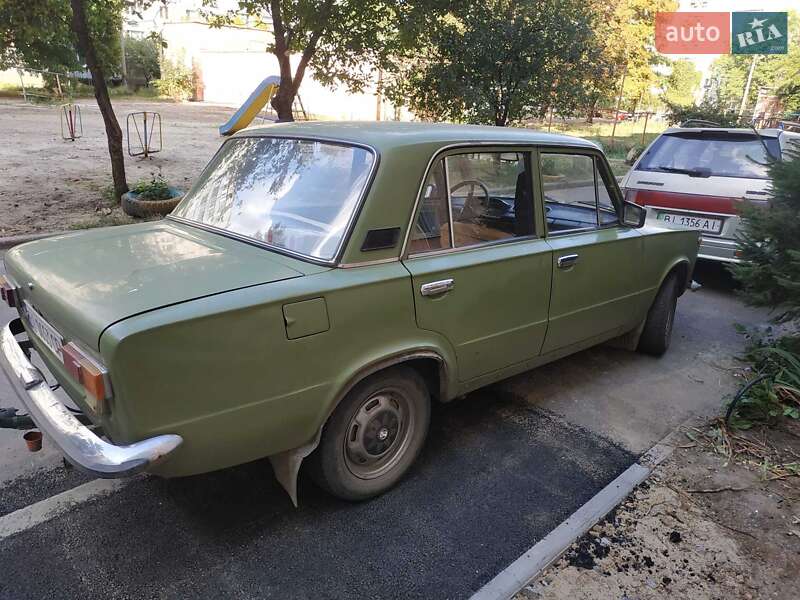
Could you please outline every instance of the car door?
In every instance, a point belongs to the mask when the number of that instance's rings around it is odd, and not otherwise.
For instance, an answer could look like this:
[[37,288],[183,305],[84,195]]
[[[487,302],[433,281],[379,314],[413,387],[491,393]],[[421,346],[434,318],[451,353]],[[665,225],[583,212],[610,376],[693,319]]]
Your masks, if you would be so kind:
[[563,149],[541,149],[539,159],[548,243],[553,251],[553,275],[548,330],[542,350],[544,354],[618,335],[636,326],[644,314],[644,298],[640,273],[643,257],[643,238],[637,230],[624,226],[621,221],[621,195],[606,162],[601,154],[589,150]]
[[546,331],[552,267],[551,249],[541,235],[542,220],[535,224],[531,152],[523,148],[469,149],[451,150],[433,161],[423,185],[409,236],[404,263],[411,274],[418,327],[442,334],[455,349],[459,380],[464,382],[539,355]]

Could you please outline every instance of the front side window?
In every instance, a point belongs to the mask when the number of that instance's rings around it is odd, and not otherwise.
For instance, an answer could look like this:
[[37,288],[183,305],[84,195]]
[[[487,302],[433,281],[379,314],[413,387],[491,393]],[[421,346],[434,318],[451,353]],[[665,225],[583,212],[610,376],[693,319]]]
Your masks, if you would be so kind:
[[558,153],[542,153],[540,161],[548,231],[554,233],[566,231],[591,229],[619,222],[617,210],[610,192],[608,183],[597,167],[595,159],[590,155]]
[[453,155],[437,161],[433,166],[423,187],[419,210],[410,237],[410,254],[454,247],[464,247],[534,234],[533,205],[528,154],[519,152],[478,152]]
[[198,182],[172,214],[179,217],[251,238],[299,254],[323,260],[333,260],[366,186],[375,159],[371,152],[363,148],[328,142],[266,137],[243,137],[228,141],[204,171]]

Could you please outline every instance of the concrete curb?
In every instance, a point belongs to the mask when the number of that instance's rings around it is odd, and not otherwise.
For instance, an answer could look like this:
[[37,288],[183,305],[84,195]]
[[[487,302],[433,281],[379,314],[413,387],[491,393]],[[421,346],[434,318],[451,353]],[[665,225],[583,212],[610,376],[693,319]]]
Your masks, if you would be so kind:
[[0,250],[4,250],[20,244],[45,238],[63,234],[70,233],[69,231],[57,231],[55,232],[47,232],[32,234],[27,234],[15,236],[0,237]]
[[677,432],[672,432],[642,455],[640,459],[604,488],[540,541],[512,563],[474,594],[469,600],[508,600],[537,577],[569,548],[574,541],[584,534],[622,501],[641,483],[650,476],[655,467],[672,454]]

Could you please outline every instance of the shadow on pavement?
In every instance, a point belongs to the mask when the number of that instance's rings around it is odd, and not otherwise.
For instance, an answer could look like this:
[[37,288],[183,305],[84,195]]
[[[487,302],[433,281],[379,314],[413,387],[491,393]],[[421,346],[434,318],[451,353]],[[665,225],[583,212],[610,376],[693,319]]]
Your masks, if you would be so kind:
[[436,409],[427,446],[410,475],[388,494],[364,503],[346,503],[326,495],[301,476],[300,508],[295,510],[263,461],[203,476],[174,480],[150,479],[134,483],[122,491],[6,541],[0,548],[4,576],[0,583],[0,597],[41,598],[56,588],[73,598],[139,597],[384,598],[467,598],[630,465],[636,457],[603,438],[566,423],[543,410],[532,408],[508,393],[492,388]]

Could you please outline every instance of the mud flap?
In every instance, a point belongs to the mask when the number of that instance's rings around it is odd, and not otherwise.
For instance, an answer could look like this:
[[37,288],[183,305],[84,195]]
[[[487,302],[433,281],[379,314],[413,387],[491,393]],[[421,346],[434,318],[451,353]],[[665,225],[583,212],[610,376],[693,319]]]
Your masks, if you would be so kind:
[[298,508],[297,487],[297,481],[300,467],[304,458],[310,455],[317,447],[320,441],[322,430],[321,428],[315,437],[312,441],[305,445],[270,456],[269,457],[276,478],[281,485],[289,495],[294,506]]

